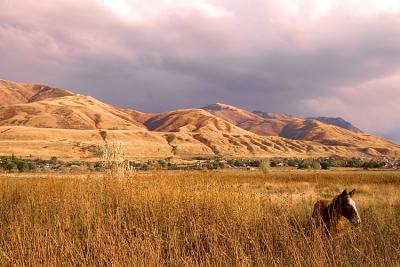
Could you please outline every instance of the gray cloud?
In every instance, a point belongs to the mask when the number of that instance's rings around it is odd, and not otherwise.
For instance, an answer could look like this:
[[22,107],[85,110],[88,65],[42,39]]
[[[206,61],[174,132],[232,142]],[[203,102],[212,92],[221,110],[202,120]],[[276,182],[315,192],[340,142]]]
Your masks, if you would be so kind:
[[[340,1],[328,11],[319,13],[312,1],[299,1],[295,10],[284,1],[164,1],[152,1],[162,7],[146,10],[142,1],[126,1],[127,7],[132,3],[132,17],[140,16],[132,21],[114,12],[98,1],[55,0],[51,1],[5,0],[0,3],[0,73],[2,78],[33,82],[41,82],[68,88],[83,94],[91,95],[113,104],[153,112],[185,107],[202,106],[212,102],[225,102],[245,108],[305,115],[345,116],[364,129],[400,139],[400,129],[392,123],[398,119],[396,107],[382,104],[392,100],[399,88],[393,85],[397,80],[368,89],[367,93],[364,84],[377,79],[384,79],[400,73],[400,12],[356,12],[357,8]],[[385,121],[378,126],[374,122],[363,119],[365,103],[386,116],[370,116],[371,120]],[[386,90],[377,102],[373,90]],[[351,89],[352,93],[346,94],[344,88]]]

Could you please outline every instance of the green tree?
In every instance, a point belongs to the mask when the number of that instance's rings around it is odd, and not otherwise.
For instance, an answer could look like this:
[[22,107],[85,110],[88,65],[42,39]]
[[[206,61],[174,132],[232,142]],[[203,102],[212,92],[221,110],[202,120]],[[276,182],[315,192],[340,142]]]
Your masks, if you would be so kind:
[[28,170],[29,168],[29,166],[27,162],[21,160],[17,160],[13,162],[16,164],[16,165],[19,172],[23,172]]
[[288,166],[292,167],[296,167],[297,163],[298,162],[294,159],[289,159],[287,163],[288,165]]
[[6,163],[5,168],[6,171],[11,171],[9,172],[13,171],[16,171],[18,169],[16,164],[12,161],[10,161]]
[[321,169],[326,170],[328,170],[330,167],[330,163],[329,162],[325,160],[326,161],[323,161],[320,163],[321,167]]
[[298,169],[309,169],[310,167],[310,165],[305,161],[300,161],[298,164]]
[[31,171],[35,171],[36,169],[36,165],[31,162],[28,162],[28,170]]
[[58,162],[58,158],[54,156],[52,156],[50,160],[52,164],[57,164]]

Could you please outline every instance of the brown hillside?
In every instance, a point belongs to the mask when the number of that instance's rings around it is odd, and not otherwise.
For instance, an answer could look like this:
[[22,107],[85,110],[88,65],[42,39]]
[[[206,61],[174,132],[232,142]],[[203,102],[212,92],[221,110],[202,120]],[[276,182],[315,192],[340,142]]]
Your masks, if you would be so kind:
[[202,108],[216,116],[228,121],[241,128],[260,135],[269,136],[279,136],[281,131],[288,123],[299,120],[303,120],[300,118],[292,117],[287,115],[283,115],[272,113],[259,112],[253,113],[233,106],[220,103],[216,103]]
[[266,122],[265,119],[258,115],[236,107],[229,105],[221,103],[217,103],[206,106],[203,109],[216,116],[230,122],[235,125],[241,128],[254,133],[261,135],[270,136],[274,136],[278,135],[280,130],[284,126],[278,126],[282,123],[273,124],[270,122]]
[[275,113],[271,112],[265,112],[257,110],[252,112],[252,113],[256,114],[265,119],[277,119],[281,120],[286,119],[291,119],[298,118],[298,117],[290,115],[284,114]]
[[[126,149],[126,156],[130,159],[162,158],[174,156],[181,158],[199,156],[248,157],[268,157],[272,156],[289,157],[310,157],[338,155],[343,156],[365,156],[369,153],[379,153],[373,149],[365,150],[351,147],[327,146],[312,142],[286,139],[278,137],[266,137],[246,135],[233,135],[215,132],[211,134],[177,132],[173,133],[130,130],[78,130],[9,126],[0,126],[0,155],[13,155],[26,157],[30,156],[46,158],[53,156],[68,160],[87,159],[96,159],[95,146],[106,141],[111,142],[115,141],[123,144]],[[400,155],[398,150],[396,155]]]
[[392,149],[398,150],[399,146],[382,138],[371,135],[361,132],[356,132],[349,130],[313,119],[307,119],[284,114],[280,114],[268,112],[256,111],[252,113],[226,104],[217,103],[205,107],[204,109],[221,118],[229,121],[239,127],[259,135],[268,136],[280,136],[288,139],[312,141],[327,145],[333,146],[354,147],[373,156],[380,155],[388,155]]
[[4,80],[0,80],[0,105],[5,105],[22,104],[31,102],[40,101],[46,99],[57,97],[70,96],[74,95],[73,93],[67,90],[58,88],[53,88],[45,85],[39,84],[35,84],[19,83],[12,81]]
[[67,96],[71,96],[75,95],[71,92],[67,90],[58,88],[52,88],[47,86],[43,86],[37,93],[30,98],[28,102],[35,102],[52,98],[64,97]]
[[400,156],[400,147],[384,139],[363,133],[356,133],[318,121],[271,113],[256,114],[231,106],[219,103],[208,106],[202,109],[188,109],[152,114],[143,113],[138,111],[118,108],[104,103],[88,96],[78,95],[66,90],[38,85],[20,84],[6,81],[1,83],[3,96],[7,95],[7,104],[0,105],[0,155],[33,155],[37,157],[57,156],[68,159],[91,158],[96,157],[91,148],[96,144],[108,141],[117,141],[125,144],[128,158],[160,158],[173,156],[182,158],[198,156],[253,157],[288,156],[292,157],[323,156],[339,155],[344,156]]
[[302,121],[289,123],[281,132],[281,136],[292,139],[299,140],[307,140],[317,142],[328,145],[333,146],[358,147],[362,151],[366,152],[372,155],[387,155],[391,149],[396,150],[400,148],[400,146],[382,138],[361,132],[357,133],[335,126],[326,124],[316,120],[307,119]]
[[4,80],[0,80],[0,106],[16,104],[27,103],[31,97],[41,90],[41,86],[27,84]]
[[216,115],[217,116],[238,126],[244,123],[251,121],[255,123],[259,122],[258,123],[263,121],[263,118],[255,114],[239,108],[229,105],[221,103],[215,103],[202,108],[212,114]]
[[0,125],[7,125],[24,126],[44,128],[75,129],[139,129],[144,128],[142,124],[133,120],[131,116],[123,111],[101,102],[91,97],[76,95],[68,96],[48,99],[31,103],[5,106],[0,106]]
[[178,132],[188,132],[211,131],[218,131],[226,133],[245,134],[249,134],[247,132],[225,120],[224,120],[213,115],[208,112],[201,109],[188,109],[184,110],[178,110],[174,111],[155,114],[148,120],[144,123],[150,131]]

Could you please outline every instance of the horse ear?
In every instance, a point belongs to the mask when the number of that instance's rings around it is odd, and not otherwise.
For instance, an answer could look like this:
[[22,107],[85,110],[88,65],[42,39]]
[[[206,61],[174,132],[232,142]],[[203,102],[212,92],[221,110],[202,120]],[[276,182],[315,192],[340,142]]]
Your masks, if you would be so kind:
[[353,196],[356,190],[357,189],[353,189],[349,194],[351,198]]
[[347,191],[347,189],[343,189],[345,190],[340,194],[343,196],[348,194]]

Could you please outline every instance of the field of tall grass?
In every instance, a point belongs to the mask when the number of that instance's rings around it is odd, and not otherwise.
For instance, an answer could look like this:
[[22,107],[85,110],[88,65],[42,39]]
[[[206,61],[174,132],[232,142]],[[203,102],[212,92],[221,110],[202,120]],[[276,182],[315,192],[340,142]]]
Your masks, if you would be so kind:
[[[400,266],[400,171],[272,171],[268,173],[239,171],[155,171],[139,173],[123,178],[108,178],[100,174],[0,174],[0,266],[161,266],[288,266]],[[357,228],[348,227],[346,231],[332,238],[317,234],[309,235],[308,222],[315,200],[322,198],[331,198],[345,188],[358,190],[353,199],[357,202],[363,225]]]

